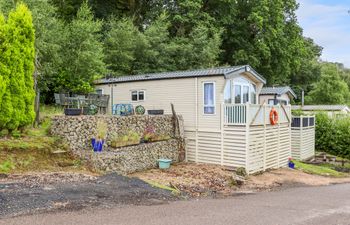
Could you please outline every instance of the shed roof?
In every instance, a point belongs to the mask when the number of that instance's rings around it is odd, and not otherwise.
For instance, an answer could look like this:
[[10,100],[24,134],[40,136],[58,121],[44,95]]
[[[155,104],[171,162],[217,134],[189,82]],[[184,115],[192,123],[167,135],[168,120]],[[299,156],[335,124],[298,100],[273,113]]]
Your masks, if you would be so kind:
[[274,94],[281,95],[287,93],[288,93],[294,97],[294,98],[298,98],[297,97],[294,91],[288,86],[282,86],[280,87],[265,87],[261,89],[260,95],[270,95]]
[[255,78],[265,84],[266,82],[265,78],[256,72],[253,68],[248,65],[243,65],[239,66],[222,67],[216,68],[204,69],[185,71],[163,72],[157,73],[152,73],[136,75],[122,76],[114,78],[110,78],[102,79],[95,81],[95,84],[124,83],[125,82],[143,81],[150,80],[173,79],[183,78],[202,77],[220,75],[228,76],[229,75],[236,72],[248,72],[252,74]]
[[350,112],[350,110],[348,106],[346,105],[306,105],[302,106],[298,105],[293,105],[292,108],[294,110],[312,111],[341,111],[346,110],[344,111]]

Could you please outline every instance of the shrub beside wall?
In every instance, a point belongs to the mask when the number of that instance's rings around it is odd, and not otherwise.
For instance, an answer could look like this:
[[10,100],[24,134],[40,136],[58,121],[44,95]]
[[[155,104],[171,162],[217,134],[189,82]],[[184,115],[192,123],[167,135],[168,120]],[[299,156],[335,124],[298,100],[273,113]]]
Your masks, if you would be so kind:
[[338,156],[350,159],[350,117],[334,118],[329,118],[326,114],[322,113],[318,113],[316,116],[316,141],[315,146],[317,150],[322,151]]

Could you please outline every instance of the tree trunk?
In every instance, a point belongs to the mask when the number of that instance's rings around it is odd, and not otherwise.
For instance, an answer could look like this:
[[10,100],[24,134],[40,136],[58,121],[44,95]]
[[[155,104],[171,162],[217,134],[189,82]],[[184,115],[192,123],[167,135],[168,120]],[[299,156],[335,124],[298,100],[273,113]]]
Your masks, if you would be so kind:
[[33,126],[35,127],[39,126],[40,118],[39,119],[40,99],[40,91],[38,83],[39,76],[38,69],[40,65],[39,63],[37,54],[36,53],[35,60],[35,68],[33,76],[34,80],[34,89],[36,94],[35,99],[34,105],[35,115],[36,113],[35,118]]
[[35,116],[34,127],[38,127],[40,122],[40,91],[38,87],[36,87],[36,92],[35,103],[34,108],[35,106],[35,114],[36,114]]

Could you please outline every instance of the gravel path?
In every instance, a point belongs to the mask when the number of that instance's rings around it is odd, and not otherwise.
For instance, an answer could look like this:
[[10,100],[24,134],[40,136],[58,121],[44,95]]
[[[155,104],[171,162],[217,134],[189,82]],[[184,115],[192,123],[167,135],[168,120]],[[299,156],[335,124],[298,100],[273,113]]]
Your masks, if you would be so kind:
[[77,210],[89,207],[104,207],[108,208],[120,204],[142,205],[161,204],[175,199],[170,192],[163,190],[154,188],[139,179],[126,177],[115,174],[111,174],[99,177],[77,174],[62,174],[57,173],[53,174],[29,175],[14,177],[0,178],[0,218],[40,212],[63,210]]

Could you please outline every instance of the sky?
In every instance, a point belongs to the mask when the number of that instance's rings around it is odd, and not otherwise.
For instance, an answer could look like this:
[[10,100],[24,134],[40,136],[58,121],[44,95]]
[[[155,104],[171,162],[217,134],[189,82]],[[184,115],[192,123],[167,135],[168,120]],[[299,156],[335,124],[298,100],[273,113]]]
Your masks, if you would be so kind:
[[343,64],[350,69],[350,0],[297,0],[300,4],[297,13],[299,23],[304,31],[304,36],[312,38],[315,42],[317,44],[323,47],[322,60],[344,63]]

